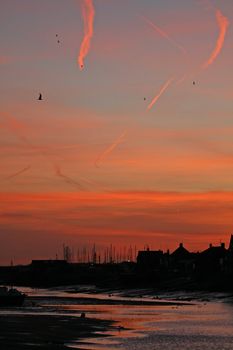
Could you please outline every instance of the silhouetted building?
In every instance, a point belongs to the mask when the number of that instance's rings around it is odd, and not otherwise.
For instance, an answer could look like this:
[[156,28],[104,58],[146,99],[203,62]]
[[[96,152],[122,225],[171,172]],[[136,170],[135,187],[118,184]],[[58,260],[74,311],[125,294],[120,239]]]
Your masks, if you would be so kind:
[[225,243],[221,243],[220,246],[214,246],[210,243],[209,248],[200,253],[198,259],[198,265],[199,273],[201,273],[201,275],[209,275],[213,274],[214,275],[223,273],[227,272],[227,265],[229,253],[225,247]]
[[180,261],[188,259],[191,257],[191,253],[185,248],[184,249],[183,243],[180,243],[178,248],[171,254],[171,257],[173,261]]
[[147,250],[138,252],[137,260],[137,264],[140,269],[159,269],[164,263],[164,256],[163,251],[160,250],[154,251],[147,249]]
[[170,269],[171,269],[176,273],[183,274],[192,273],[195,269],[196,254],[194,253],[190,253],[183,245],[183,243],[180,243],[178,248],[171,254],[170,259]]
[[[50,286],[84,284],[95,284],[98,286],[108,286],[120,288],[153,286],[158,289],[169,290],[192,290],[233,291],[233,235],[231,235],[228,249],[226,249],[224,242],[217,246],[210,245],[207,249],[199,253],[194,253],[187,250],[182,243],[171,253],[168,251],[164,253],[162,250],[148,250],[139,251],[137,257],[137,264],[132,262],[114,263],[115,257],[114,247],[110,246],[105,263],[101,264],[96,264],[97,257],[96,253],[95,244],[90,254],[90,258],[91,263],[87,263],[88,259],[86,259],[87,253],[85,249],[84,263],[72,263],[66,260],[74,261],[71,258],[73,253],[69,247],[64,245],[64,260],[32,260],[31,265],[19,266],[6,266],[0,267],[0,279],[2,283],[23,285],[40,286]],[[129,261],[132,254],[131,248],[128,255],[124,253],[124,256],[129,256]]]
[[229,244],[228,253],[228,257],[227,264],[228,274],[233,274],[233,236],[232,234],[230,240]]
[[31,265],[32,268],[40,269],[57,268],[62,268],[67,266],[67,261],[65,260],[54,260],[50,259],[52,260],[32,260]]

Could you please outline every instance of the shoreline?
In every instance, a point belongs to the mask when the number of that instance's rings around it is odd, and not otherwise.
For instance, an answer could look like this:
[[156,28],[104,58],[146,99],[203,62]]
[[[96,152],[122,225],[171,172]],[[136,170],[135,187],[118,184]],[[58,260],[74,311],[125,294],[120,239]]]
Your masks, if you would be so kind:
[[[77,290],[78,286],[71,286],[68,293],[61,287],[58,289],[41,290],[41,296],[39,290],[29,292],[23,307],[13,308],[0,308],[0,349],[9,350],[66,350],[74,348],[79,348],[78,345],[91,344],[89,339],[96,339],[98,344],[98,338],[104,338],[111,342],[114,336],[118,336],[120,331],[123,330],[123,338],[127,333],[131,337],[134,333],[135,329],[139,330],[138,335],[142,331],[140,317],[141,313],[137,314],[140,322],[132,320],[128,324],[128,318],[131,314],[132,310],[141,310],[143,307],[143,315],[148,313],[148,323],[154,316],[154,321],[158,323],[158,310],[163,317],[168,312],[169,316],[177,313],[190,312],[186,310],[199,310],[200,307],[205,308],[206,303],[199,300],[200,296],[198,294],[196,300],[193,293],[192,297],[183,292],[175,296],[174,294],[171,300],[167,294],[167,299],[162,299],[162,296],[153,294],[154,290],[129,290],[122,293],[112,294],[103,293],[101,295],[89,293],[83,294],[83,290]],[[83,312],[87,315],[84,318],[80,317]],[[145,324],[145,335],[149,327]],[[125,310],[131,310],[129,314],[125,314]],[[122,310],[119,318],[118,310]],[[210,309],[214,306],[210,305]]]
[[130,300],[122,300],[114,299],[114,296],[110,298],[106,297],[106,299],[102,299],[89,297],[78,297],[48,296],[28,296],[26,300],[29,302],[34,303],[46,302],[47,305],[49,301],[61,302],[66,304],[79,305],[121,305],[128,306],[126,305],[145,306],[167,306],[172,305],[170,306],[187,305],[192,305],[192,303],[185,301],[179,300],[181,301],[157,300],[150,300],[152,301],[144,300],[134,300],[134,297]]
[[0,327],[1,331],[0,340],[0,348],[6,350],[32,350],[36,349],[51,350],[66,350],[71,348],[66,345],[81,339],[107,336],[104,333],[114,328],[113,321],[94,319],[96,318],[82,318],[73,316],[45,315],[30,315],[24,314],[18,315],[0,314]]
[[[77,341],[90,339],[88,338],[108,337],[109,333],[120,329],[127,329],[118,325],[116,319],[111,320],[99,318],[95,318],[87,311],[89,306],[113,305],[118,306],[168,306],[175,307],[185,305],[194,305],[189,302],[158,300],[139,300],[134,298],[126,300],[114,298],[114,295],[108,295],[103,299],[91,295],[86,297],[77,295],[79,293],[67,293],[67,296],[59,295],[47,295],[41,296],[37,295],[28,295],[25,300],[24,306],[19,308],[4,308],[0,309],[0,348],[6,350],[32,350],[36,349],[49,350],[69,350]],[[72,315],[65,305],[80,305],[80,309],[72,310]],[[85,312],[88,316],[81,318],[81,312]]]

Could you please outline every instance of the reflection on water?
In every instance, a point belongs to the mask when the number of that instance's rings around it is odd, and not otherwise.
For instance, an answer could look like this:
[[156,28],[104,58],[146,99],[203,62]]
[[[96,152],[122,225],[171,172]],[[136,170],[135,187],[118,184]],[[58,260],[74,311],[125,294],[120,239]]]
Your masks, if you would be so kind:
[[[143,349],[172,350],[185,349],[200,350],[204,349],[217,350],[233,350],[233,310],[231,306],[223,303],[209,303],[205,305],[202,302],[195,305],[174,307],[168,306],[105,306],[95,306],[83,307],[87,312],[91,311],[96,317],[117,320],[118,330],[109,333],[110,338],[94,338],[87,341],[81,341],[68,345],[72,348],[99,350],[104,349],[120,349],[139,350]],[[73,309],[74,305],[65,307]],[[123,327],[128,329],[124,331]]]
[[[213,302],[202,302],[198,301],[194,304],[177,306],[171,305],[162,306],[158,305],[153,306],[137,305],[83,305],[72,303],[73,298],[81,295],[69,294],[70,299],[61,299],[68,294],[60,291],[29,291],[31,295],[38,295],[46,297],[41,300],[41,305],[36,307],[31,307],[21,310],[7,310],[4,312],[18,313],[25,313],[36,314],[41,313],[51,315],[59,314],[60,315],[80,316],[80,312],[85,312],[87,317],[102,319],[106,319],[116,321],[114,329],[101,334],[96,333],[98,337],[81,340],[66,344],[68,347],[76,349],[111,350],[121,349],[126,350],[178,350],[182,349],[187,350],[233,350],[233,307],[231,303]],[[94,294],[95,298],[105,299],[109,297],[105,294]],[[81,293],[82,297],[90,297],[90,294]],[[52,296],[62,297],[53,301]],[[45,298],[49,295],[49,299]]]

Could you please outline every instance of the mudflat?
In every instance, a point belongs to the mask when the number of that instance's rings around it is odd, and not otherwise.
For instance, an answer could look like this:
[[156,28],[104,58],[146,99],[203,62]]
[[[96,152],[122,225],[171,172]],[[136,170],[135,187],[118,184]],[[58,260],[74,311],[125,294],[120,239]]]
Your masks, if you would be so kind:
[[76,340],[89,337],[93,337],[101,335],[101,333],[111,328],[112,323],[110,321],[100,320],[92,318],[86,318],[58,315],[11,315],[0,315],[0,349],[5,350],[28,350],[41,349],[46,350],[67,349],[67,344]]

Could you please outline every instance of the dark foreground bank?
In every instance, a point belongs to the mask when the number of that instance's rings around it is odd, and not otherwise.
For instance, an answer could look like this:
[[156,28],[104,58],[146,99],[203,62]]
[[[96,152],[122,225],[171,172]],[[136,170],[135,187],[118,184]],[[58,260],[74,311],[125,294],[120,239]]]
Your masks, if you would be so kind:
[[86,318],[73,317],[69,316],[49,315],[15,315],[0,314],[0,349],[5,350],[31,350],[38,349],[49,350],[68,349],[67,344],[80,339],[99,336],[107,330],[111,328],[112,323],[109,321]]

